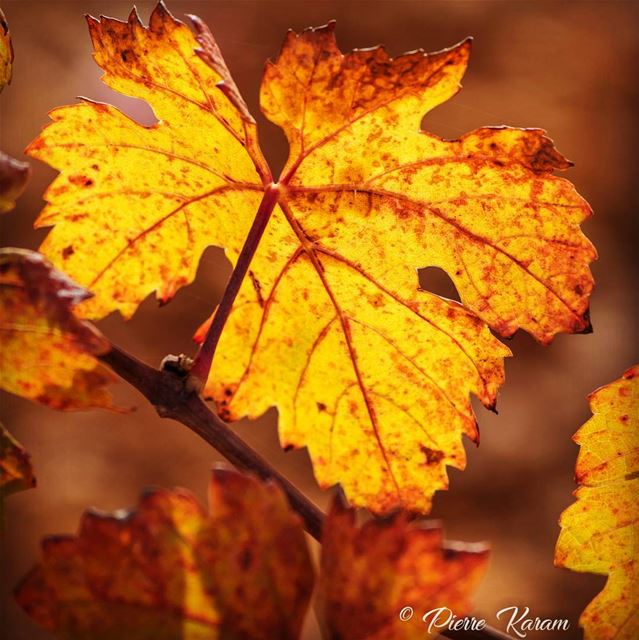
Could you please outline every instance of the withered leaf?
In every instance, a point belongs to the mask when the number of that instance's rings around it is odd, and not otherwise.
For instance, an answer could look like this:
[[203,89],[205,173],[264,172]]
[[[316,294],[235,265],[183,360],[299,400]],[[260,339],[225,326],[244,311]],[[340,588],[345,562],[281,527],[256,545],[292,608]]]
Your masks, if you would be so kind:
[[[470,42],[433,54],[415,52],[391,59],[382,47],[341,54],[331,25],[288,35],[278,59],[266,66],[260,102],[267,117],[285,130],[291,155],[275,187],[257,144],[255,125],[207,28],[195,19],[195,35],[159,4],[145,29],[134,12],[126,23],[108,18],[88,20],[98,63],[105,71],[104,81],[114,89],[149,102],[160,122],[143,128],[111,106],[87,102],[53,111],[52,121],[28,151],[62,171],[47,192],[48,203],[37,224],[54,226],[41,250],[96,295],[81,306],[84,314],[98,317],[117,309],[128,317],[154,289],[163,302],[193,279],[201,253],[210,243],[222,246],[235,264],[262,196],[276,188],[277,204],[223,334],[206,391],[226,419],[258,416],[274,405],[279,410],[281,444],[309,449],[317,479],[323,487],[341,482],[352,502],[382,513],[400,507],[428,512],[433,492],[448,485],[446,466],[465,467],[461,434],[479,439],[469,394],[493,408],[509,350],[490,334],[489,325],[506,336],[521,327],[545,343],[558,332],[588,330],[587,309],[592,280],[588,267],[596,252],[578,228],[591,211],[569,182],[552,174],[570,165],[540,129],[481,128],[451,142],[418,129],[423,115],[455,94],[469,58]],[[444,268],[455,282],[465,307],[418,289],[416,269],[430,265]]]
[[11,37],[8,24],[1,8],[0,11],[0,93],[11,81],[14,55]]
[[[16,200],[23,192],[30,174],[30,169],[28,164],[14,159],[0,150],[0,214],[5,213],[14,208]],[[0,8],[0,92],[11,82],[13,61],[14,57],[11,38],[7,22]]]
[[135,511],[110,514],[91,511],[84,513],[77,536],[57,536],[44,540],[42,560],[16,589],[17,601],[38,623],[66,640],[134,640],[213,640],[250,638],[254,640],[297,639],[313,586],[314,575],[304,534],[297,516],[291,513],[281,490],[231,471],[215,470],[210,485],[210,514],[206,514],[192,495],[183,490],[152,490],[143,495]]
[[437,632],[428,633],[428,620],[421,619],[427,612],[444,606],[459,616],[467,615],[471,609],[471,598],[487,567],[489,556],[488,546],[481,544],[444,543],[442,527],[437,523],[409,522],[404,513],[382,520],[372,520],[360,526],[356,524],[354,510],[342,508],[336,500],[325,524],[318,594],[318,610],[327,638],[338,640],[421,640],[438,636]]
[[555,564],[577,571],[609,575],[605,587],[586,608],[580,618],[580,625],[584,628],[585,640],[634,640],[639,635],[639,364],[624,373],[623,377],[595,391],[589,398],[593,417],[581,427],[574,437],[580,448],[576,469],[576,477],[579,487],[575,493],[576,501],[563,512],[560,520],[561,530],[555,553]]
[[13,493],[34,487],[36,483],[32,468],[29,454],[6,429],[1,423],[0,425],[0,534],[4,523],[4,498]]
[[0,151],[0,214],[5,213],[11,210],[15,207],[15,202],[19,196],[23,193],[30,175],[30,168],[28,164],[17,160]]
[[[315,579],[308,548],[298,517],[290,511],[281,489],[233,471],[216,469],[210,487],[208,516],[192,495],[183,490],[152,490],[143,495],[135,511],[110,514],[91,511],[84,514],[77,536],[60,536],[44,539],[42,560],[15,589],[18,602],[36,622],[65,640],[179,640],[293,640],[299,637]],[[444,542],[440,526],[409,523],[405,514],[356,526],[353,511],[335,505],[324,525],[318,611],[329,638],[344,640],[429,638],[421,621],[397,623],[400,608],[447,606],[459,614],[469,611],[474,590],[488,563],[487,546]]]
[[113,373],[96,360],[96,356],[108,351],[110,344],[94,327],[74,315],[74,306],[91,295],[56,270],[40,254],[22,249],[1,249],[0,254],[0,336],[2,344],[0,351],[0,388],[56,409],[66,410],[96,407],[114,408],[111,397],[105,387],[116,380]]

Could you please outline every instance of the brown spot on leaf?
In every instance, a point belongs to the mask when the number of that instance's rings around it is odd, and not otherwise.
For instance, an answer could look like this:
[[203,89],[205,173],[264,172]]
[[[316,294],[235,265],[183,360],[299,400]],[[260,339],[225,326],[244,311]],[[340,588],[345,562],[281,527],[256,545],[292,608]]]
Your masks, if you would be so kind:
[[420,443],[420,449],[426,458],[427,465],[433,465],[439,463],[443,459],[444,455],[443,451],[438,450],[434,450]]
[[84,175],[73,175],[68,178],[70,183],[78,186],[89,187],[93,186],[94,182],[92,179]]
[[262,293],[261,283],[260,282],[255,275],[253,271],[249,271],[248,274],[251,280],[253,286],[256,293],[257,299],[260,307],[264,307],[264,299]]

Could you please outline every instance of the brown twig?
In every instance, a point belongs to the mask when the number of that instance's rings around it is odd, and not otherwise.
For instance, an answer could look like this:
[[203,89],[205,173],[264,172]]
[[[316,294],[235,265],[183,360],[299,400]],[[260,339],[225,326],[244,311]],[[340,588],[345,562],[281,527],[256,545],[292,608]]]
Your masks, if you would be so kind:
[[161,417],[171,418],[185,425],[213,447],[238,469],[249,471],[265,480],[274,480],[283,488],[292,507],[300,516],[308,533],[319,541],[324,515],[321,510],[308,499],[305,495],[245,442],[223,421],[209,408],[199,394],[190,388],[188,373],[185,369],[182,373],[165,369],[158,370],[151,367],[114,345],[111,351],[101,356],[101,360],[144,395],[155,408]]
[[[112,370],[143,394],[154,407],[161,417],[170,418],[185,425],[219,452],[238,469],[250,472],[263,479],[277,482],[287,495],[290,505],[300,516],[307,532],[320,542],[325,514],[265,459],[240,438],[227,424],[212,411],[197,392],[198,384],[193,384],[192,370],[178,358],[168,357],[160,370],[151,367],[113,344],[111,350],[99,357]],[[443,636],[457,640],[511,640],[510,637],[491,627],[486,627],[480,631],[445,631]]]

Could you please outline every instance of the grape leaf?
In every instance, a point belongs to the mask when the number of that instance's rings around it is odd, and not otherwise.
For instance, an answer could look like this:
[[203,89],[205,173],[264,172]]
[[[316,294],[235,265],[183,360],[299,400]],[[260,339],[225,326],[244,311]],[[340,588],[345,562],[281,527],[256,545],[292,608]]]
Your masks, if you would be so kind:
[[0,9],[0,93],[11,81],[14,56],[13,48],[9,28],[2,9]]
[[277,61],[267,66],[260,100],[267,116],[285,129],[292,152],[283,173],[284,191],[220,341],[207,389],[225,418],[256,417],[273,405],[279,409],[280,438],[284,446],[307,446],[320,485],[340,483],[353,503],[384,513],[398,506],[428,512],[433,491],[447,486],[446,466],[465,467],[461,433],[479,440],[468,394],[475,394],[491,408],[503,378],[503,357],[509,354],[473,312],[417,288],[416,269],[430,264],[444,267],[453,277],[464,302],[505,336],[521,325],[545,343],[559,330],[584,330],[591,279],[587,265],[595,253],[577,226],[590,210],[568,182],[550,174],[569,165],[539,130],[482,129],[451,142],[417,130],[423,114],[456,92],[470,50],[467,42],[437,54],[412,53],[393,60],[380,48],[342,55],[336,47],[332,26],[289,34]]
[[15,590],[18,602],[39,624],[67,640],[147,639],[152,640],[186,639],[201,640],[250,638],[254,640],[297,639],[315,578],[304,534],[297,516],[290,512],[282,491],[231,471],[215,470],[210,485],[210,515],[206,515],[193,496],[184,490],[155,490],[145,493],[135,511],[110,514],[88,511],[83,516],[78,535],[44,539],[42,560]]
[[581,446],[576,467],[576,477],[579,487],[575,493],[577,501],[565,510],[560,519],[561,530],[555,553],[555,564],[577,571],[609,575],[605,587],[586,608],[580,618],[580,625],[584,628],[586,640],[633,640],[639,636],[639,364],[626,371],[622,378],[599,389],[589,396],[593,417],[579,429],[573,439]]
[[36,482],[28,453],[5,428],[1,423],[0,426],[0,534],[4,523],[4,498],[13,493],[34,487]]
[[98,407],[115,409],[110,395],[104,387],[116,380],[116,376],[94,358],[110,348],[109,342],[92,326],[76,317],[72,309],[77,303],[87,298],[90,294],[56,270],[38,253],[19,249],[1,249],[0,254],[0,334],[2,345],[0,352],[0,388],[56,409],[65,410]]
[[[489,556],[488,546],[481,544],[445,543],[440,524],[409,522],[404,513],[385,519],[371,520],[360,527],[356,526],[354,510],[342,508],[336,500],[325,524],[318,591],[318,616],[328,638],[347,640],[402,640],[438,637],[438,633],[428,634],[428,624],[421,619],[428,611],[445,606],[459,616],[466,615],[471,609],[470,598],[487,567]],[[410,617],[399,613],[411,609]]]
[[261,92],[261,106],[269,119],[284,129],[291,152],[281,180],[287,184],[287,205],[308,242],[321,242],[325,262],[341,261],[384,283],[393,291],[415,295],[416,281],[414,268],[432,265],[443,268],[452,278],[464,303],[503,335],[510,335],[520,326],[545,343],[558,331],[580,331],[589,326],[585,315],[592,279],[586,264],[594,258],[594,249],[579,231],[578,224],[591,213],[587,203],[576,194],[571,184],[550,174],[571,166],[539,129],[481,128],[449,142],[417,129],[423,115],[456,94],[470,54],[470,40],[430,56],[418,50],[392,60],[382,47],[342,54],[336,46],[332,23],[325,27],[288,35],[277,61],[267,65]]
[[[195,35],[159,4],[145,29],[133,12],[127,23],[108,18],[88,19],[97,59],[111,88],[147,101],[160,121],[152,127],[141,126],[112,107],[87,101],[52,112],[53,121],[29,147],[29,153],[62,171],[46,193],[48,203],[37,224],[54,226],[41,248],[51,260],[96,294],[80,310],[93,318],[117,309],[128,317],[153,290],[163,302],[193,278],[201,252],[209,244],[221,245],[235,264],[262,195],[277,191],[277,203],[220,341],[206,393],[215,400],[223,418],[256,417],[274,405],[280,413],[280,438],[284,446],[308,447],[318,482],[324,487],[340,482],[353,502],[382,513],[400,507],[427,512],[434,491],[447,486],[446,466],[465,467],[461,433],[479,440],[469,394],[493,408],[509,350],[490,334],[488,325],[507,336],[521,326],[544,343],[561,331],[586,331],[592,279],[588,267],[596,252],[578,228],[591,211],[569,182],[551,174],[570,165],[538,129],[482,128],[451,142],[419,130],[421,116],[456,93],[469,56],[470,42],[433,54],[415,52],[391,59],[382,47],[340,54],[331,25],[288,35],[277,61],[267,65],[261,92],[262,110],[286,132],[292,153],[275,188],[256,141],[256,129],[209,30],[195,18]],[[433,264],[450,273],[467,308],[419,289],[415,270]]]
[[21,195],[25,188],[30,175],[30,168],[28,164],[17,160],[0,151],[0,214],[8,212],[14,208],[16,199]]
[[[44,196],[48,201],[35,226],[55,226],[39,249],[60,268],[95,294],[80,307],[85,317],[101,317],[116,309],[129,318],[143,299],[156,289],[159,301],[167,302],[180,287],[194,280],[199,258],[207,245],[241,246],[261,197],[263,182],[260,174],[269,175],[257,146],[256,124],[237,95],[222,58],[194,52],[199,45],[191,29],[174,19],[160,2],[153,11],[148,28],[143,27],[134,9],[126,23],[108,18],[87,18],[97,63],[105,72],[102,80],[113,89],[148,102],[160,122],[144,128],[114,107],[90,101],[57,109],[50,114],[53,121],[27,149],[29,155],[41,159],[61,171]],[[205,26],[198,22],[203,40],[208,32]]]

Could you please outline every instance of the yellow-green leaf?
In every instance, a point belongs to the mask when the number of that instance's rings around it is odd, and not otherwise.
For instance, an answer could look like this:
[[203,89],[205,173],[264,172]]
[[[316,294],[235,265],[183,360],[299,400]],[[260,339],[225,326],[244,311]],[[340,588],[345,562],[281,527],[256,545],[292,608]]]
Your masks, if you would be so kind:
[[579,429],[574,438],[580,447],[576,468],[576,476],[579,487],[576,492],[576,502],[563,512],[560,521],[562,530],[558,540],[555,555],[555,564],[577,571],[609,575],[605,587],[585,609],[580,619],[587,640],[635,640],[639,635],[639,366],[634,366],[625,373],[622,378],[599,389],[589,396],[593,417]]
[[117,379],[114,374],[97,360],[96,356],[108,351],[111,345],[94,327],[74,315],[74,306],[88,298],[90,294],[56,270],[38,253],[19,249],[1,249],[0,254],[0,337],[2,345],[0,352],[0,388],[56,409],[66,410],[96,407],[114,408],[111,397],[106,387]]
[[110,514],[92,511],[84,513],[77,536],[60,536],[44,539],[42,561],[24,579],[15,592],[19,603],[37,623],[66,640],[283,640],[298,638],[312,589],[314,575],[304,534],[297,516],[291,513],[282,492],[273,485],[265,485],[233,471],[216,470],[213,474],[210,493],[210,512],[207,516],[193,496],[184,490],[152,490],[143,495],[135,511]]

